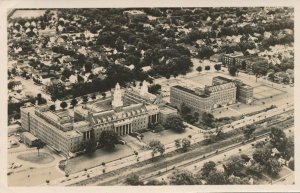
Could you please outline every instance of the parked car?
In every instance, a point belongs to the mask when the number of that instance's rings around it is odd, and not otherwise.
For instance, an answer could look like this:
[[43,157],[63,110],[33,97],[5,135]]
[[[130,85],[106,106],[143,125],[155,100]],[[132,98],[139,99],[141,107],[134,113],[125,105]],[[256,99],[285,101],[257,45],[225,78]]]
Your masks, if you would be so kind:
[[119,140],[118,143],[124,145],[127,143],[123,140]]

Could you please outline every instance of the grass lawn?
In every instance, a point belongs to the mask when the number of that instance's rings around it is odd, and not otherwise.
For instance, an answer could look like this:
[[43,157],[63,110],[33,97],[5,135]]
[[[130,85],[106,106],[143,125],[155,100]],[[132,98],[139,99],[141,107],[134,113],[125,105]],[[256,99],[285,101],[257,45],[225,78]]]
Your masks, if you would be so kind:
[[102,162],[106,163],[109,162],[125,157],[129,156],[133,154],[133,150],[129,147],[125,145],[117,145],[115,149],[111,151],[100,149],[97,150],[91,155],[84,154],[74,158],[69,159],[65,169],[65,171],[69,171],[71,173],[82,171],[86,168],[87,169],[92,168],[98,166],[102,164]]
[[187,128],[186,128],[185,132],[181,133],[178,133],[171,130],[165,130],[161,132],[157,133],[149,132],[151,131],[143,133],[144,137],[143,141],[147,144],[148,144],[153,140],[158,140],[162,142],[160,143],[166,144],[174,142],[175,139],[179,139],[188,138],[189,135],[193,136],[193,135],[197,133],[197,131]]
[[27,161],[34,163],[41,164],[47,164],[55,160],[55,158],[51,155],[47,153],[40,152],[38,157],[38,153],[36,152],[29,152],[31,153],[27,153],[19,155],[16,157],[22,160]]

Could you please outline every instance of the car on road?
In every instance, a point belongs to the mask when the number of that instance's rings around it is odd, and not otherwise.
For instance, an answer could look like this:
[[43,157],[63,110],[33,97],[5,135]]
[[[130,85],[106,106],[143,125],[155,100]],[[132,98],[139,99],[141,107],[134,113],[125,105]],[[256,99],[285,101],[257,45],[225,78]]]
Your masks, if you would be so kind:
[[118,143],[124,145],[126,144],[126,141],[122,140],[119,140]]

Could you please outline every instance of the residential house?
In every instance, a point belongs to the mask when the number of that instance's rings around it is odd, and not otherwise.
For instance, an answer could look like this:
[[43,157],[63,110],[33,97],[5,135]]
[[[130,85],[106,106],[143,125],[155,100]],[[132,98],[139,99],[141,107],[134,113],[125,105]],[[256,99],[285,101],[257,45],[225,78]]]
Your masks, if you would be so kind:
[[78,78],[76,74],[74,75],[73,73],[69,78],[69,82],[73,84],[77,83],[78,82]]
[[39,72],[41,73],[37,73],[32,77],[34,78],[40,82],[40,83],[44,85],[48,85],[50,82],[52,77],[53,79],[54,77],[54,75],[52,74],[50,74],[46,72]]
[[215,54],[211,56],[210,55],[210,60],[216,62],[221,62],[222,60],[223,54]]
[[12,90],[17,91],[21,91],[23,89],[23,85],[22,85],[21,81],[14,81],[14,83],[12,89]]
[[286,73],[290,80],[290,83],[293,83],[294,81],[294,70],[292,69],[288,69],[287,68]]
[[274,81],[280,83],[289,83],[290,80],[288,75],[286,74],[288,73],[282,72],[278,72],[274,74]]

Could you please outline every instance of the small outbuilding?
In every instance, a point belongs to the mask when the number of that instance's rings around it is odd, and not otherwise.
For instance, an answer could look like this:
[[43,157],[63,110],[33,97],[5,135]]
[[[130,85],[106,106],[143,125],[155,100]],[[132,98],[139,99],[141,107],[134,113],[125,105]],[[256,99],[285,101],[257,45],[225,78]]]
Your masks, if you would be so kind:
[[30,133],[28,132],[23,132],[21,135],[21,139],[25,142],[23,143],[31,147],[31,146],[35,146],[34,145],[38,140],[39,139]]

